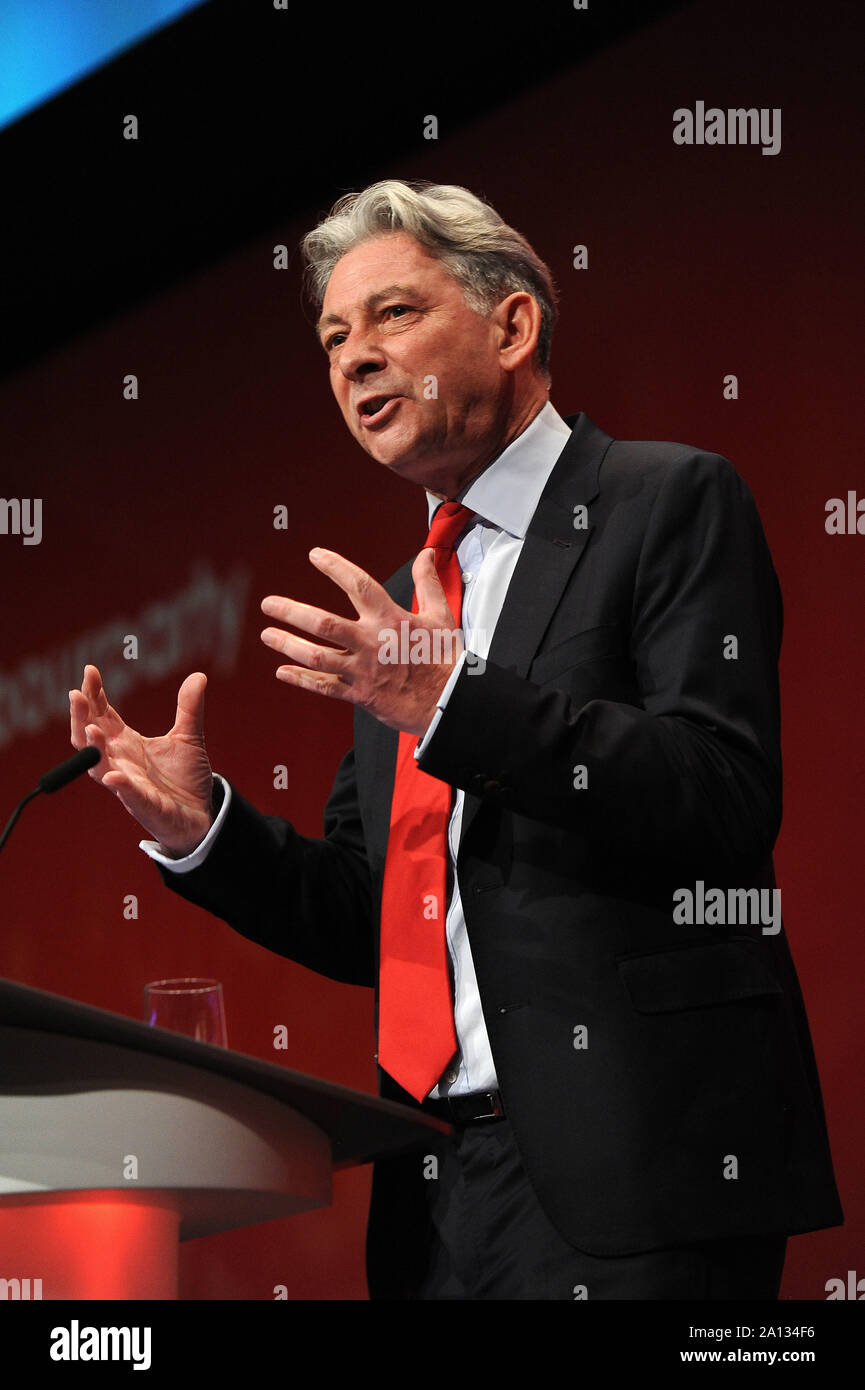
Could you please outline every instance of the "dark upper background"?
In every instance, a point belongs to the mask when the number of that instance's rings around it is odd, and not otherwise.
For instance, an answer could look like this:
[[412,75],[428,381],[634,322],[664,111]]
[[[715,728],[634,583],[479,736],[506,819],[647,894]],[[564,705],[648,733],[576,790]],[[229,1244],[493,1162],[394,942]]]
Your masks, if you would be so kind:
[[[246,592],[237,642],[202,616],[175,647],[115,667],[130,687],[117,704],[132,724],[152,734],[171,724],[177,685],[190,668],[209,671],[207,730],[212,761],[263,809],[287,815],[304,834],[320,834],[322,805],[351,732],[351,710],[276,683],[274,658],[259,642],[261,596],[276,591],[349,612],[348,602],[305,559],[315,543],[340,551],[383,579],[415,551],[426,533],[423,495],[381,472],[346,434],[300,299],[299,238],[340,193],[387,175],[461,183],[488,198],[549,261],[562,295],[551,399],[562,415],[581,409],[618,437],[677,439],[726,454],[757,496],[787,607],[782,673],[786,813],[775,856],[787,927],[810,1010],[847,1226],[792,1241],[781,1296],[822,1299],[826,1280],[855,1267],[862,1236],[861,1156],[859,999],[863,537],[826,535],[825,500],[865,486],[860,383],[862,191],[858,78],[862,17],[855,0],[799,7],[777,0],[668,4],[592,3],[585,13],[565,0],[515,12],[498,4],[279,12],[266,3],[209,3],[0,135],[4,193],[0,410],[0,493],[44,499],[42,544],[1,535],[0,740],[5,811],[68,749],[64,691],[81,676],[72,666],[109,623],[132,632],[143,608],[174,599],[204,566],[220,582],[239,571]],[[331,983],[252,945],[166,892],[137,846],[137,829],[107,794],[84,782],[28,810],[3,856],[4,910],[0,974],[137,1017],[142,983],[157,976],[199,972],[225,979],[231,1046],[373,1092],[371,994]],[[368,1169],[339,1175],[333,1209],[185,1246],[182,1267],[184,1296],[267,1299],[280,1283],[296,1298],[365,1298],[362,1256]],[[764,157],[758,147],[675,147],[671,113],[696,104],[782,108],[782,152]],[[273,1028],[288,1025],[289,1052],[273,1052]],[[574,244],[588,245],[589,270],[572,269]],[[739,400],[722,399],[725,374],[739,376]],[[122,139],[124,115],[138,115],[139,140]],[[289,269],[273,269],[273,246],[289,246]],[[139,400],[123,400],[122,379],[137,374]],[[289,529],[273,530],[275,505],[289,507]],[[287,764],[290,788],[274,789],[275,765]],[[439,118],[439,140],[422,138],[428,114]],[[139,918],[123,917],[124,897],[135,894]]]

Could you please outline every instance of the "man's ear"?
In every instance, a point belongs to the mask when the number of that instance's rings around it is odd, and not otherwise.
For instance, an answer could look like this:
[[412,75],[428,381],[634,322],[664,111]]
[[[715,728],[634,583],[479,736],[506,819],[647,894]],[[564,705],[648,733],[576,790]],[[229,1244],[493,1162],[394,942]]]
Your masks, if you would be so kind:
[[492,316],[495,326],[500,365],[504,370],[513,371],[524,363],[530,361],[536,352],[541,324],[541,311],[537,300],[526,291],[517,291],[506,297],[494,308]]

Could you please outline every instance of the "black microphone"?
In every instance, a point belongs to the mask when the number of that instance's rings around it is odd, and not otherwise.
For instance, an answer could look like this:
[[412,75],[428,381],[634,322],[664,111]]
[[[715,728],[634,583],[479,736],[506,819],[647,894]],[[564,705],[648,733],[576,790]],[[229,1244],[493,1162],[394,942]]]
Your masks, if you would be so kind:
[[32,791],[19,803],[6,826],[0,839],[1,851],[24,807],[28,802],[41,793],[52,794],[98,763],[102,755],[96,747],[88,746],[49,771],[40,778],[37,788]]
[[39,778],[38,790],[48,794],[55,792],[95,765],[100,761],[101,755],[97,747],[87,746]]

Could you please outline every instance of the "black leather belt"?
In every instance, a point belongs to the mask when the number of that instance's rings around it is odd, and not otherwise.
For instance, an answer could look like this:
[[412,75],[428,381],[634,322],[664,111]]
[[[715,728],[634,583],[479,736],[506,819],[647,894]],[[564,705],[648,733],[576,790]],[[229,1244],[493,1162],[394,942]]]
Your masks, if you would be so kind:
[[449,1123],[463,1125],[473,1122],[505,1118],[501,1097],[498,1091],[453,1096],[441,1099],[426,1099],[421,1108]]

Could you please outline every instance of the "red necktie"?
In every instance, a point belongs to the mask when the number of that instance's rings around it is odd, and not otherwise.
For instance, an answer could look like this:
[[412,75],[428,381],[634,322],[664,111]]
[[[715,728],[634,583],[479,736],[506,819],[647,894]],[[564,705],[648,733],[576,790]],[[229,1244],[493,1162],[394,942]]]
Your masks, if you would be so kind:
[[[457,1048],[445,934],[447,833],[452,789],[448,784],[421,771],[414,756],[418,735],[401,731],[399,738],[381,908],[378,1058],[380,1065],[408,1092],[421,1102],[438,1080]],[[435,567],[456,623],[461,623],[462,581],[454,543],[475,513],[451,500],[437,508],[425,546],[435,549]],[[411,612],[418,611],[416,593]]]

